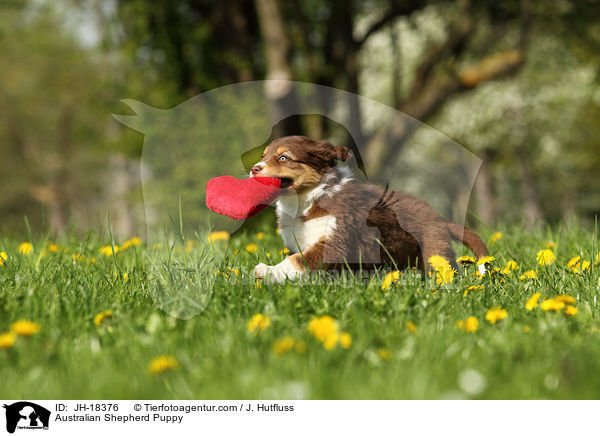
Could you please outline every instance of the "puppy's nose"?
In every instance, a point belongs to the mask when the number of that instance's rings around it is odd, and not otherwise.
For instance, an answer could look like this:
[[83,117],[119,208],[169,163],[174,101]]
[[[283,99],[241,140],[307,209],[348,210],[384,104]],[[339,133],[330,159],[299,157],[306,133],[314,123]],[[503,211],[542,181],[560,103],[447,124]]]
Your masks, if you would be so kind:
[[262,167],[257,165],[256,165],[251,168],[251,171],[254,176],[255,175],[259,173],[262,169]]

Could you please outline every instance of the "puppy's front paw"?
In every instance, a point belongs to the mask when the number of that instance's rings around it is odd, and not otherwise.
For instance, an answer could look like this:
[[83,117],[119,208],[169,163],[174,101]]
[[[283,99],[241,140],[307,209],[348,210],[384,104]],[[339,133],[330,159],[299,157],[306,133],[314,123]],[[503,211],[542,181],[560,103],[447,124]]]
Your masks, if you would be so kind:
[[269,268],[269,266],[263,263],[260,263],[255,267],[253,272],[255,277],[259,279],[264,279],[266,276],[268,272]]

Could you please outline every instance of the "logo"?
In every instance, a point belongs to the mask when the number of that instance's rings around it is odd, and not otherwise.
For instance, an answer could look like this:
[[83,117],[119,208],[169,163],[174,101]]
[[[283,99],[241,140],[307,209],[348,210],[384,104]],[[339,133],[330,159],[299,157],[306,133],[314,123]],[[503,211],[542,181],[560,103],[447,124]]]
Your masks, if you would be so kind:
[[31,402],[22,401],[7,405],[2,405],[6,410],[6,428],[9,433],[14,433],[16,429],[41,429],[48,430],[49,422],[51,412],[43,407]]

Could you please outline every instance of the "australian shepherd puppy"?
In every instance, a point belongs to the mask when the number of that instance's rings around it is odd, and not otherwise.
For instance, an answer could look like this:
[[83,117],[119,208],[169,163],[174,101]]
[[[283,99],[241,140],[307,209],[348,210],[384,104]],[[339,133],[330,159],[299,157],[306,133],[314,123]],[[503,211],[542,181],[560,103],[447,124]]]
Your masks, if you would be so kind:
[[265,148],[261,161],[252,166],[250,177],[278,177],[282,184],[282,192],[277,201],[276,208],[280,232],[284,243],[291,253],[283,262],[272,266],[261,263],[254,268],[255,277],[278,283],[300,277],[308,271],[352,268],[365,270],[387,265],[397,269],[415,266],[424,271],[428,269],[427,259],[435,255],[442,256],[456,269],[455,254],[451,244],[452,239],[463,242],[479,258],[487,255],[486,245],[475,232],[465,227],[447,221],[423,200],[376,186],[362,183],[355,179],[348,168],[337,166],[337,161],[347,161],[351,156],[347,148],[301,136],[289,136],[276,139]]

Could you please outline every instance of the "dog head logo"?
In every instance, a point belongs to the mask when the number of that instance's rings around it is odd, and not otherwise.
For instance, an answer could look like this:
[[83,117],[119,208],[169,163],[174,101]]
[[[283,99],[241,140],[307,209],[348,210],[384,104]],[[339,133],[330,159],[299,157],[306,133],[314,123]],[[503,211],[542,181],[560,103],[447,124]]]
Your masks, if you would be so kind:
[[[251,228],[260,216],[240,221],[210,212],[205,206],[205,189],[209,180],[229,174],[239,179],[247,178],[271,141],[282,136],[305,133],[315,139],[325,139],[335,146],[350,149],[352,159],[334,159],[350,169],[357,179],[384,186],[389,181],[389,190],[361,209],[358,219],[362,222],[356,236],[363,238],[368,234],[381,239],[381,220],[393,215],[394,202],[393,191],[413,195],[424,200],[443,215],[456,222],[464,222],[469,197],[481,160],[466,149],[438,131],[382,103],[337,89],[308,83],[286,82],[285,90],[295,97],[275,100],[268,90],[269,80],[230,85],[205,92],[171,109],[158,109],[135,100],[122,100],[134,114],[113,116],[121,123],[145,135],[140,162],[148,247],[164,247],[149,254],[149,289],[156,305],[173,316],[188,319],[202,312],[211,300],[213,286],[224,276],[237,277],[236,256],[246,256],[244,245],[235,244],[235,233],[243,228]],[[211,230],[222,230],[233,238],[216,243],[207,237]],[[364,254],[351,251],[347,263],[365,262]],[[391,132],[406,132],[405,138],[389,147]],[[287,120],[295,121],[287,126],[285,135],[273,131],[274,127]],[[344,136],[332,134],[330,126],[335,123],[344,127]],[[292,194],[285,199],[293,209],[302,205]],[[258,257],[259,242],[253,245],[250,255]],[[239,280],[241,286],[250,287],[254,281]],[[173,260],[175,252],[190,258]],[[379,258],[380,248],[373,246],[372,253]],[[335,253],[331,253],[331,262],[341,261]],[[359,122],[353,115],[358,104]],[[238,281],[232,280],[230,286],[238,286]]]
[[48,429],[50,416],[51,412],[43,407],[31,402],[22,401],[8,405],[4,405],[6,417],[6,428],[9,433],[14,433],[16,429]]

